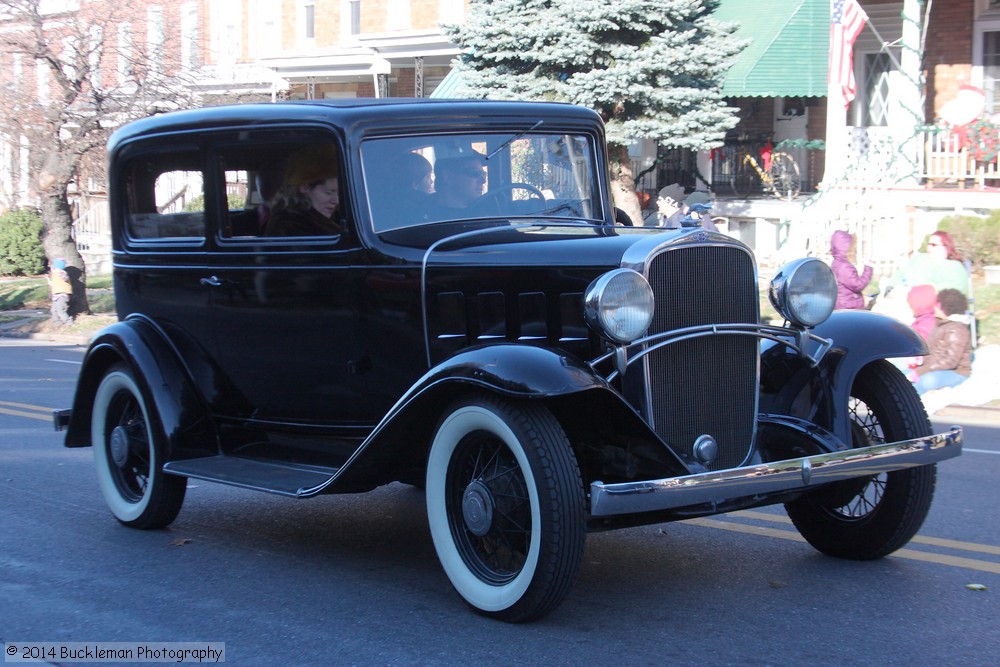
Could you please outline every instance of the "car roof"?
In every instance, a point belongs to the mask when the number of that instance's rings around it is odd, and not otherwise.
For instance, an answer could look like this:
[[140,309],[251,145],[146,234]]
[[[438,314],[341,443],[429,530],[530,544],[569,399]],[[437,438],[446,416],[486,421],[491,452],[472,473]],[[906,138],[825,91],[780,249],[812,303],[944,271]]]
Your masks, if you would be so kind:
[[407,129],[398,122],[415,121],[430,122],[448,120],[474,124],[486,120],[526,118],[541,119],[554,117],[572,123],[601,124],[600,116],[593,110],[572,104],[552,102],[407,98],[353,98],[345,99],[285,101],[226,105],[168,112],[131,122],[117,129],[109,139],[108,148],[111,152],[119,143],[144,136],[188,130],[304,122],[320,123],[344,128],[348,132],[358,124],[389,123],[400,129]]

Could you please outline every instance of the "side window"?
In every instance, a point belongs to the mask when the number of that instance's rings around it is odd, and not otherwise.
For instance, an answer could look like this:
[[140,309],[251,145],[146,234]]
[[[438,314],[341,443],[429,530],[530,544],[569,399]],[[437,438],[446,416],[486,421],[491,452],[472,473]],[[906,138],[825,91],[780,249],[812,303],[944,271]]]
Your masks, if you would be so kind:
[[155,153],[135,157],[125,167],[127,202],[125,225],[128,236],[136,240],[203,241],[205,233],[205,181],[198,150],[193,149],[187,152]]
[[332,236],[339,243],[347,239],[347,226],[344,207],[341,151],[328,134],[301,129],[297,130],[264,130],[240,133],[226,138],[212,147],[220,162],[227,195],[226,218],[220,229],[222,239],[291,240],[330,242]]

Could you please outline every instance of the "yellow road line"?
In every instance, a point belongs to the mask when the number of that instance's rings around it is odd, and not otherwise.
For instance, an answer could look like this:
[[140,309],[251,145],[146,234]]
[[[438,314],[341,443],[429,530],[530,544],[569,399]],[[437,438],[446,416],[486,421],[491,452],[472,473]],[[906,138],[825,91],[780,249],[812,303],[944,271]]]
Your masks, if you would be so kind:
[[[946,555],[923,552],[904,548],[893,552],[890,556],[957,567],[996,574],[1000,574],[1000,563]],[[785,530],[712,519],[701,518],[685,520],[684,523],[698,526],[754,535],[765,536],[799,542],[806,542],[798,533]],[[781,518],[770,515],[765,515],[777,520]]]
[[[52,422],[52,408],[42,406],[4,401],[0,401],[0,406],[8,406],[6,407],[0,407],[0,414],[5,414],[15,416],[24,417],[44,421]],[[37,411],[35,412],[28,412],[23,410]],[[22,408],[20,409],[8,409],[10,408]]]
[[[1000,546],[989,545],[918,535],[911,539],[911,543],[916,543],[939,547],[1000,556]],[[729,516],[740,516],[752,519],[768,521],[790,525],[791,521],[787,516],[747,510],[734,512]]]
[[16,416],[25,417],[38,420],[51,422],[53,420],[51,413],[47,414],[42,414],[11,410],[0,408],[0,414],[6,414]]
[[14,402],[0,401],[0,406],[5,406],[13,408],[22,408],[30,410],[34,410],[42,412],[51,413],[53,409],[48,407],[29,404],[18,403]]
[[927,562],[946,565],[996,574],[1000,574],[1000,563],[994,563],[986,561],[932,553],[904,548],[890,554],[890,557],[898,557]]

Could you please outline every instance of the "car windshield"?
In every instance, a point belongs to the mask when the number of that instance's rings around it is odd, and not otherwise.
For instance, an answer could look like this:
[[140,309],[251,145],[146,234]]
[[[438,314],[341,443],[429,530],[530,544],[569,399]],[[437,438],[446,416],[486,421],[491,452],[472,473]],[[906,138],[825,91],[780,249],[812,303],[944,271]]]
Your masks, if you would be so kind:
[[374,139],[364,142],[361,150],[367,195],[374,228],[377,233],[439,222],[496,218],[530,218],[594,220],[602,217],[595,168],[595,149],[593,140],[586,135],[533,132],[529,126],[520,131]]

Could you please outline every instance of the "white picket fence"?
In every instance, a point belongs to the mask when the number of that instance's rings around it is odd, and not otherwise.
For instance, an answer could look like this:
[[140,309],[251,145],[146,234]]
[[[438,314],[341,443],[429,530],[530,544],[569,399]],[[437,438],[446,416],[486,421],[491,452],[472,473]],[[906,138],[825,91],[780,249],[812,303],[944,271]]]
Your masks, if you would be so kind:
[[927,180],[929,186],[942,185],[951,185],[959,187],[973,187],[981,189],[1000,185],[1000,167],[997,155],[988,161],[979,161],[967,145],[963,147],[960,135],[945,128],[934,127],[921,130],[923,150],[921,158],[920,176]]

